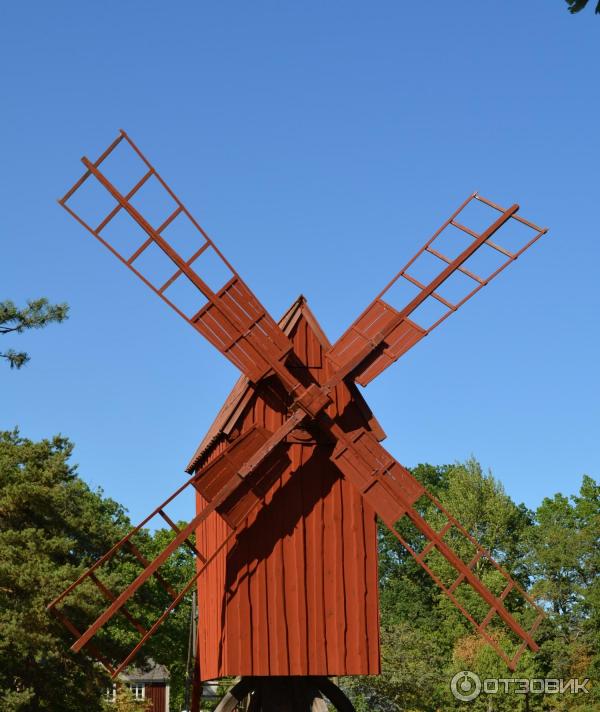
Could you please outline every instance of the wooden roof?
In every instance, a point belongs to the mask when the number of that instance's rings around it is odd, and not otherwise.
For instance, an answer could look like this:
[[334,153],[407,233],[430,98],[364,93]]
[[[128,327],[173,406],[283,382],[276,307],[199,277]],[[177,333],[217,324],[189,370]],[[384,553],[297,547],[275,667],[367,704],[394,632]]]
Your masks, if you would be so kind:
[[152,659],[148,659],[146,667],[137,667],[133,666],[127,669],[122,676],[125,680],[132,682],[148,683],[157,682],[168,682],[170,677],[168,669],[163,665],[155,663]]
[[[228,436],[235,426],[236,422],[254,393],[254,387],[245,376],[241,376],[236,383],[187,466],[185,471],[191,474],[216,443]],[[300,295],[279,321],[279,327],[289,336],[302,316],[308,323],[326,351],[332,346],[313,313],[310,309],[304,296]],[[363,412],[371,429],[380,441],[385,439],[386,435],[357,388],[353,387],[357,403]]]

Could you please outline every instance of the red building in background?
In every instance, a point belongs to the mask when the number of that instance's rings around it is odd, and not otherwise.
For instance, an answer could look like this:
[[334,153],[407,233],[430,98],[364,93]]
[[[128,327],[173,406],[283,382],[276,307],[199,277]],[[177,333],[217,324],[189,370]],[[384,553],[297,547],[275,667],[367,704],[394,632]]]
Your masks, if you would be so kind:
[[120,683],[114,685],[107,695],[112,702],[116,699],[120,685],[127,687],[136,700],[149,700],[153,702],[148,712],[170,712],[170,674],[166,667],[150,661],[149,667],[143,669],[132,667],[120,676]]

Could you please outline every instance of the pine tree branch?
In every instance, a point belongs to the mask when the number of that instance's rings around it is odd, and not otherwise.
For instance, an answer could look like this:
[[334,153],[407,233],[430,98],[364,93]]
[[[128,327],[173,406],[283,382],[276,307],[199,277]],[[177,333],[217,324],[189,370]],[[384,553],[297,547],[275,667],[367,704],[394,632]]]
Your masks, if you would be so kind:
[[[0,302],[0,335],[5,335],[11,333],[22,333],[26,330],[42,328],[53,322],[59,323],[68,318],[68,306],[64,304],[51,305],[45,297],[35,300],[28,300],[26,307],[20,309],[10,300]],[[10,368],[19,369],[31,359],[26,352],[17,352],[10,349],[4,353],[0,353],[0,357],[5,359],[10,363]]]
[[68,316],[68,308],[66,304],[51,305],[45,297],[37,300],[28,300],[26,307],[20,309],[10,300],[0,302],[0,333],[16,332],[21,333],[27,329],[36,328],[42,328],[53,322],[63,322]]
[[4,353],[0,353],[0,357],[5,359],[9,361],[10,367],[12,369],[14,368],[18,370],[30,360],[30,356],[25,352],[16,352],[11,349]]

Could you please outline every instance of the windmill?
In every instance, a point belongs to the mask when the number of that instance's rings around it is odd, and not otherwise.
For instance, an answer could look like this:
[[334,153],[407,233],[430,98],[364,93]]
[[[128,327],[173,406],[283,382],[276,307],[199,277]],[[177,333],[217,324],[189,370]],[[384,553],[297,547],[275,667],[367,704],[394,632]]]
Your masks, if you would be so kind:
[[[197,644],[198,680],[241,675],[241,682],[221,705],[226,710],[251,693],[253,709],[286,709],[282,695],[318,710],[320,691],[342,710],[351,707],[327,677],[379,673],[376,516],[381,520],[512,671],[526,648],[538,650],[534,636],[544,614],[528,594],[413,475],[380,444],[386,435],[359,391],[431,332],[513,262],[547,231],[518,215],[519,205],[504,208],[476,193],[468,197],[332,346],[302,296],[277,323],[128,135],[123,130],[95,162],[82,158],[86,170],[59,203],[165,302],[239,369],[242,375],[187,468],[190,478],[48,606],[76,638],[71,650],[85,650],[117,677],[187,594],[197,588],[199,604]],[[151,626],[143,626],[128,607],[151,578],[164,589],[168,600]],[[135,545],[136,534],[158,516],[175,532],[172,542],[150,562]],[[171,589],[159,570],[184,545],[196,555],[196,573],[180,592]],[[121,591],[112,591],[102,576],[103,567],[125,552],[139,563],[139,572]],[[78,591],[92,586],[107,600],[106,608],[93,620],[73,619],[68,600]],[[117,613],[141,636],[126,657],[115,663],[107,632]],[[168,505],[190,491],[196,496],[196,514],[182,529],[167,514]],[[136,168],[126,181],[117,166],[126,163]]]

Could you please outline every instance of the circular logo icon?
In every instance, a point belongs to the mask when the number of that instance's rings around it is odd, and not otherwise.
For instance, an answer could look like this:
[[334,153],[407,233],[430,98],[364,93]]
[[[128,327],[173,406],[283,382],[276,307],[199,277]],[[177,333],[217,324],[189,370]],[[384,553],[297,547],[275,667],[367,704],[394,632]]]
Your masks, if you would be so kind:
[[478,675],[469,671],[461,671],[452,678],[450,687],[453,695],[457,700],[468,702],[472,701],[478,697],[481,691],[481,681]]

